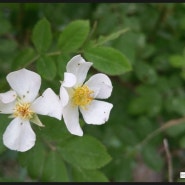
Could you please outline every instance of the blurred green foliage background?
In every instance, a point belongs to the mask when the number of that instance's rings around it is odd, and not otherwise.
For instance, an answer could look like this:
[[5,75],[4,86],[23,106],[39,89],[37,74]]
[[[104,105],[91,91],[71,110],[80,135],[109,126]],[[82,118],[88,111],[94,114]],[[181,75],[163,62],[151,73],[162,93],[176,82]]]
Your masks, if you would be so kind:
[[[83,156],[79,154],[77,159],[70,155],[69,144],[71,148],[75,144],[70,142],[69,137],[76,141],[76,136],[71,136],[64,125],[53,119],[41,117],[46,126],[44,131],[33,125],[34,130],[37,134],[38,140],[33,150],[23,153],[11,151],[4,147],[2,141],[2,135],[10,120],[6,115],[0,115],[0,181],[73,181],[77,182],[90,181],[130,182],[145,181],[169,181],[169,162],[172,163],[172,173],[171,177],[175,182],[184,181],[178,177],[181,171],[185,171],[185,122],[183,118],[185,114],[185,16],[185,3],[56,3],[0,3],[0,89],[2,93],[10,89],[6,79],[6,74],[23,67],[39,73],[42,77],[42,90],[49,86],[57,92],[65,70],[65,66],[69,59],[76,54],[81,53],[85,58],[94,63],[91,73],[104,72],[111,78],[113,85],[113,92],[108,101],[114,105],[107,123],[101,126],[87,125],[82,122],[84,133],[83,146],[88,150],[91,146],[93,152],[104,146],[108,152],[106,154],[102,149],[102,155],[108,160],[101,163],[100,159],[88,161],[87,170],[83,170]],[[89,21],[90,26],[89,30],[85,27],[81,37],[89,33],[84,44],[73,48],[60,46],[59,35],[71,22],[76,20]],[[38,44],[34,42],[33,30],[37,22],[43,18],[50,23],[52,35],[52,42],[49,53],[54,53],[52,59],[40,54],[42,58],[38,59],[34,46],[39,51]],[[119,70],[119,66],[112,69],[116,63],[110,56],[110,66],[105,65],[98,61],[93,61],[93,55],[103,51],[97,48],[101,45],[112,48],[124,54],[117,58],[126,60],[124,68]],[[43,135],[47,141],[59,142],[61,152],[52,152],[50,148],[45,149],[39,139]],[[163,141],[167,138],[171,160],[167,159],[167,153]],[[61,49],[61,54],[55,56],[58,42]],[[87,50],[92,45],[98,47],[94,50]],[[155,135],[150,135],[158,129],[162,129]],[[132,65],[132,70],[128,67],[128,63]],[[94,139],[102,143],[101,147]],[[64,162],[59,155],[63,154]],[[78,31],[74,33],[78,39]],[[66,39],[61,38],[61,44]],[[81,166],[77,168],[72,163]],[[109,60],[109,52],[106,56]],[[49,157],[47,161],[46,152]]]

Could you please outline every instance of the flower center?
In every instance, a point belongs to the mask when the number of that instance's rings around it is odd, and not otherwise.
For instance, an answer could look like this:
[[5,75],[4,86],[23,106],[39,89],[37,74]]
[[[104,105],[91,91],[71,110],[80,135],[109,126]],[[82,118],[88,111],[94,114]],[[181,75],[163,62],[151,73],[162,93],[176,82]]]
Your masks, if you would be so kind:
[[20,117],[21,119],[28,120],[32,118],[33,117],[33,113],[34,113],[30,108],[30,103],[18,102],[20,101],[18,101],[15,106],[13,115],[16,117]]
[[72,98],[74,105],[85,107],[86,105],[90,104],[93,99],[94,98],[90,95],[95,92],[91,90],[87,87],[89,86],[84,85],[84,86],[79,87],[75,89],[74,93]]

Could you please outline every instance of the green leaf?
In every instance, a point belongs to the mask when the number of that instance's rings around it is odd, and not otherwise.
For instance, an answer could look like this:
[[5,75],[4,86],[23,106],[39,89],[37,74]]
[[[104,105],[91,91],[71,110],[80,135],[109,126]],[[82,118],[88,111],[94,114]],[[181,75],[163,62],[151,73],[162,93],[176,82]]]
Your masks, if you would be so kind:
[[36,64],[37,70],[40,75],[44,78],[48,80],[51,80],[55,78],[57,71],[55,62],[52,57],[46,56],[42,56],[44,57],[39,58]]
[[19,160],[20,164],[26,167],[29,175],[34,179],[40,180],[43,181],[61,181],[65,182],[68,181],[68,176],[66,168],[63,160],[59,154],[57,150],[57,148],[51,148],[52,143],[48,143],[43,136],[41,141],[39,136],[38,136],[36,141],[35,146],[28,151],[23,153],[19,153]]
[[75,137],[74,135],[70,134],[66,127],[65,123],[63,122],[63,118],[61,121],[57,119],[51,117],[43,116],[39,115],[39,117],[42,122],[42,123],[46,126],[41,129],[37,129],[36,132],[36,134],[42,137],[43,137],[49,142],[57,144],[60,143],[66,143],[68,139],[72,139],[70,138]]
[[141,80],[143,83],[154,84],[157,80],[157,76],[156,72],[153,67],[146,63],[142,62],[139,62],[135,64],[135,67],[134,65],[136,75],[140,81]]
[[93,67],[100,71],[105,73],[109,75],[120,75],[131,70],[132,69],[131,65],[125,55],[123,54],[119,51],[113,48],[109,47],[94,47],[92,48],[88,48],[88,49],[84,51],[84,55],[88,61],[93,62]]
[[127,155],[126,157],[125,153],[126,152],[122,150],[124,149],[113,149],[115,150],[111,150],[111,155],[113,158],[111,162],[103,169],[105,173],[109,178],[115,182],[131,182],[133,177],[132,178],[133,170],[134,165],[135,167],[135,162],[133,157]]
[[157,125],[152,122],[152,120],[151,120],[147,117],[144,115],[142,117],[141,115],[138,119],[137,121],[136,119],[134,126],[133,126],[135,130],[135,135],[136,135],[141,139],[143,140],[144,139],[148,136],[148,134],[153,132],[156,128]]
[[67,182],[69,181],[67,171],[63,160],[59,154],[58,155],[57,151],[51,151],[47,154],[46,159],[43,167],[42,178],[41,176],[42,181],[59,182]]
[[5,132],[5,130],[11,121],[11,119],[9,119],[7,115],[1,114],[0,117],[0,154],[3,152],[7,149],[3,143],[2,137],[4,132]]
[[73,176],[73,180],[76,182],[109,182],[109,181],[105,175],[100,171],[96,170],[90,170],[79,168],[73,168],[72,172]]
[[16,41],[12,40],[4,39],[0,39],[1,44],[0,47],[0,54],[3,55],[1,53],[8,55],[9,54],[14,51],[15,51],[15,50],[17,47],[18,46]]
[[57,59],[57,72],[61,79],[62,81],[64,78],[64,72],[66,72],[66,66],[69,60],[70,60],[70,56],[68,55],[66,55],[62,54],[64,55],[59,55]]
[[82,46],[82,45],[87,38],[87,37],[89,33],[90,25],[89,26],[89,21],[85,20],[77,20],[70,23],[70,24],[66,26],[62,32],[59,37],[58,43],[58,47],[62,50],[63,53],[69,52],[73,52]]
[[76,137],[75,139],[71,140],[70,140],[64,145],[62,145],[60,149],[64,159],[68,162],[75,166],[82,168],[89,169],[97,169],[102,167],[108,163],[110,162],[111,158],[109,154],[107,152],[105,147],[96,139],[90,136],[86,136],[88,135],[81,137]]
[[175,112],[183,116],[184,116],[185,112],[185,97],[183,96],[179,96],[175,97],[170,97],[168,101],[166,101],[166,108],[169,112],[172,111],[170,112]]
[[141,85],[141,86],[138,87],[136,91],[138,92],[138,96],[132,99],[129,105],[128,110],[130,114],[137,115],[146,113],[150,116],[158,115],[162,108],[162,98],[157,89],[153,88],[153,87]]
[[27,66],[30,64],[31,64],[31,63],[34,58],[35,55],[36,57],[35,51],[31,48],[27,48],[25,49],[18,53],[18,54],[15,58],[12,64],[12,67],[14,70],[26,67]]
[[185,67],[185,58],[183,56],[179,55],[171,55],[169,58],[169,60],[170,64],[174,67],[179,68]]
[[44,167],[46,153],[45,148],[43,144],[37,140],[34,147],[29,150],[28,151],[24,153],[20,153],[19,156],[19,162],[24,166],[27,168],[29,174],[32,178],[37,179],[42,175],[43,165]]
[[52,40],[52,35],[51,28],[50,24],[48,20],[44,18],[45,19],[40,20],[35,26],[33,30],[32,39],[34,45],[38,51],[39,53],[43,53],[47,51],[49,48],[51,44]]
[[[134,131],[131,129],[123,125],[114,125],[113,127],[112,125],[111,131],[120,139],[122,144],[126,146],[127,145],[131,146],[132,145],[136,145],[139,141],[136,136]],[[110,143],[112,142],[114,141],[110,141]],[[108,137],[110,137],[113,135],[111,134],[112,135]]]

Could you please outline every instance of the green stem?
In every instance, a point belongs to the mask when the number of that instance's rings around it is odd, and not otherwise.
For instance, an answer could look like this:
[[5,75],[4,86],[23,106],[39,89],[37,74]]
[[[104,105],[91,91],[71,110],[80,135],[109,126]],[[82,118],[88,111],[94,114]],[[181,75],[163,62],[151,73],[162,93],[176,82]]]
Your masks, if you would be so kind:
[[123,34],[131,30],[129,27],[127,28],[126,28],[122,30],[120,30],[108,36],[104,36],[105,39],[97,42],[94,46],[97,46],[102,45],[110,41],[118,38],[119,37]]
[[41,55],[38,55],[36,56],[28,62],[26,66],[23,67],[26,67],[28,65],[30,65],[37,60],[40,56]]
[[[54,51],[56,52],[46,53],[46,56],[54,56],[62,54],[61,53],[61,51]],[[27,65],[30,65],[36,61],[40,56],[41,55],[38,55],[36,56],[27,63]],[[24,67],[26,67],[25,65]]]
[[56,52],[47,53],[46,56],[56,56],[61,54],[61,51],[54,51]]

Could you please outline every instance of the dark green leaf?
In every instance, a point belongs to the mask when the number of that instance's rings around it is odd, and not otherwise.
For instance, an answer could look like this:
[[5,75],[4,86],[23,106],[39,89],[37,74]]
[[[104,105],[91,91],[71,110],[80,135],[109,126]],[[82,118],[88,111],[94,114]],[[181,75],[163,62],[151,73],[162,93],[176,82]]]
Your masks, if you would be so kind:
[[55,62],[52,57],[48,56],[44,56],[44,57],[39,58],[36,64],[37,64],[37,70],[40,75],[44,78],[48,80],[51,80],[55,78],[56,74],[57,71]]
[[66,26],[60,35],[58,42],[58,45],[62,52],[64,53],[69,52],[73,52],[81,47],[85,40],[86,40],[89,33],[90,25],[89,26],[89,21],[83,20],[77,20],[70,23],[70,24]]
[[87,60],[91,62],[93,62],[93,67],[100,71],[105,73],[109,75],[119,75],[129,71],[132,69],[131,65],[125,55],[113,48],[107,47],[95,47],[93,48],[88,48],[88,49],[84,51],[84,55]]
[[60,75],[61,80],[63,80],[64,76],[64,72],[66,72],[66,66],[69,60],[70,60],[70,56],[66,55],[60,55],[59,57],[58,55],[57,62],[57,70],[59,77]]
[[43,167],[42,178],[41,176],[42,181],[59,182],[67,182],[68,180],[68,175],[66,169],[66,167],[63,160],[59,154],[58,155],[57,151],[49,151],[51,152],[47,153],[46,159]]
[[35,179],[39,179],[42,174],[43,168],[45,162],[46,152],[45,148],[43,144],[37,140],[34,147],[32,148],[28,151],[24,153],[20,153],[19,157],[19,161],[22,165],[26,167],[30,176]]
[[111,159],[110,155],[107,152],[105,147],[96,139],[90,136],[86,136],[88,135],[81,137],[76,137],[76,139],[70,140],[64,145],[60,147],[61,153],[66,161],[67,161],[73,165],[79,167],[87,169],[97,169],[102,167],[108,163]]
[[76,182],[109,182],[106,176],[101,172],[97,170],[90,170],[79,168],[73,168],[72,175],[73,173],[73,180]]
[[37,179],[43,181],[51,181],[49,182],[55,181],[59,181],[64,182],[68,181],[68,176],[66,168],[63,160],[59,154],[56,147],[52,147],[52,143],[47,142],[44,137],[40,138],[41,137],[37,137],[37,142],[36,140],[35,146],[28,151],[24,153],[20,153],[19,157],[19,161],[22,165],[26,167],[28,171],[28,173],[33,179]]
[[137,115],[145,113],[146,115],[146,113],[150,116],[152,116],[157,115],[160,111],[162,107],[162,101],[161,96],[157,90],[156,89],[149,86],[149,87],[142,85],[137,89],[138,93],[138,97],[134,97],[131,101],[128,109],[131,114]]
[[46,20],[48,19],[43,18],[45,19],[40,20],[35,26],[33,30],[32,39],[33,42],[35,46],[39,53],[43,53],[46,52],[49,48],[51,44],[52,40],[52,36],[51,27],[49,21]]
[[61,121],[55,118],[44,116],[39,115],[40,120],[42,120],[42,123],[46,126],[41,129],[37,129],[36,131],[37,135],[44,137],[48,142],[55,143],[57,145],[59,143],[64,143],[69,141],[66,140],[73,138],[71,137],[75,137],[73,135],[69,133],[63,120],[61,120]]
[[135,72],[139,80],[140,80],[144,83],[153,84],[157,81],[157,75],[153,67],[147,64],[148,63],[141,62],[137,62],[135,65]]
[[17,45],[16,41],[12,40],[4,39],[0,39],[1,44],[0,47],[0,55],[2,53],[7,55],[14,51],[17,47]]
[[0,154],[6,150],[7,149],[3,143],[3,140],[2,140],[4,132],[5,132],[5,130],[11,121],[11,118],[10,120],[6,114],[5,115],[1,114],[0,117]]
[[14,70],[26,67],[30,64],[32,63],[32,61],[36,55],[35,51],[31,48],[27,48],[23,50],[18,54],[13,62],[12,67]]
[[115,149],[111,150],[111,155],[113,159],[112,160],[103,170],[105,173],[109,178],[110,179],[116,182],[131,182],[133,177],[133,167],[135,166],[135,162],[133,158],[133,157],[124,154],[127,152],[121,148],[122,149],[117,149],[113,148]]
[[168,102],[167,100],[166,103],[166,108],[168,111],[172,111],[182,115],[182,117],[185,113],[185,97],[183,96],[179,96],[177,97],[169,98]]

